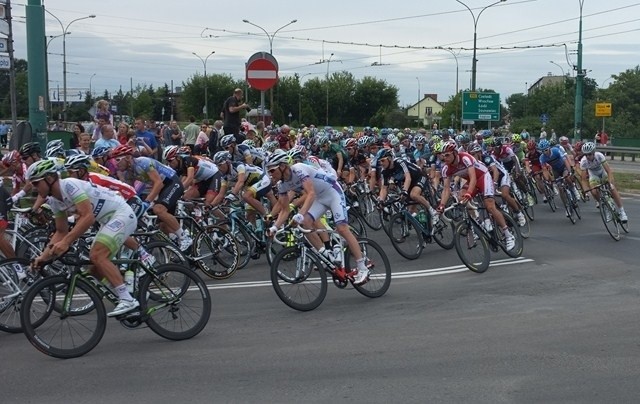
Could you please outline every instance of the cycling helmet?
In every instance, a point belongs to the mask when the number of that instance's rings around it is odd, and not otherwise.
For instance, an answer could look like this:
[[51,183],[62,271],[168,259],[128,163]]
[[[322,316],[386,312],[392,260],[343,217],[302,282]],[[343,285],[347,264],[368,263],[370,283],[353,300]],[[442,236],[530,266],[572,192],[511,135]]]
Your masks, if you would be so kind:
[[369,141],[370,137],[366,135],[364,135],[359,138],[357,142],[359,147],[362,148],[363,148],[369,145],[370,144]]
[[41,153],[41,149],[39,143],[35,142],[29,142],[22,145],[19,150],[19,153],[22,158],[25,158],[35,153],[39,154]]
[[461,134],[460,134],[455,137],[455,141],[460,144],[463,142],[464,136]]
[[537,145],[536,144],[534,140],[529,140],[527,144],[527,148],[530,152],[531,151],[535,150]]
[[595,152],[596,148],[596,147],[595,143],[591,142],[586,142],[582,145],[581,149],[582,153],[587,154],[589,154]]
[[483,141],[483,143],[488,147],[493,147],[495,145],[495,141],[494,137],[490,137]]
[[526,141],[529,140],[529,136],[530,136],[528,132],[524,132],[520,134],[521,138]]
[[134,150],[131,146],[125,145],[119,145],[114,149],[110,151],[110,157],[115,158],[121,157],[124,156],[132,155]]
[[318,142],[317,142],[319,146],[324,146],[322,145],[330,144],[330,140],[329,137],[325,136],[321,136],[318,140]]
[[255,147],[255,143],[254,141],[250,139],[246,139],[240,144],[246,145],[250,147]]
[[519,134],[514,134],[512,137],[512,142],[518,144],[516,143],[521,143],[522,139],[521,135]]
[[167,147],[166,147],[163,152],[163,160],[168,161],[166,162],[173,160],[177,157],[177,153],[179,148],[177,145],[172,145]]
[[191,148],[187,146],[182,146],[178,148],[177,153],[178,155],[187,156],[191,155]]
[[354,148],[357,146],[358,142],[357,140],[353,138],[350,138],[346,140],[345,144],[345,148]]
[[220,141],[220,145],[224,148],[226,148],[232,144],[236,142],[236,140],[235,136],[230,134],[231,135],[226,135],[222,137]]
[[458,147],[455,141],[449,140],[451,141],[444,142],[442,148],[442,153],[452,152],[457,151]]
[[303,146],[298,145],[293,148],[289,151],[289,155],[292,160],[300,160],[300,161],[305,159],[306,152],[306,148]]
[[55,144],[51,147],[46,149],[45,153],[45,157],[47,158],[58,157],[63,157],[65,156],[65,152],[64,148],[62,144]]
[[559,139],[560,143],[564,145],[566,145],[569,141],[568,137],[565,136],[561,136]]
[[43,159],[36,162],[30,165],[26,173],[26,180],[31,181],[39,180],[50,174],[58,174],[59,166],[52,160],[47,159]]
[[417,135],[415,139],[415,143],[418,144],[425,144],[427,141],[426,137],[422,135]]
[[394,136],[393,138],[389,140],[390,145],[393,147],[398,146],[400,143],[400,139],[399,141],[398,137]]
[[436,142],[432,145],[431,149],[433,154],[437,154],[442,153],[444,142],[440,141],[441,142]]
[[86,169],[90,166],[91,162],[91,157],[84,154],[73,156],[67,158],[64,163],[64,168],[67,170],[74,170],[82,168]]
[[544,139],[543,139],[539,141],[538,146],[538,150],[543,151],[550,148],[551,146],[548,140]]
[[92,151],[91,156],[94,158],[108,157],[111,150],[111,148],[107,147],[97,147]]
[[231,154],[227,151],[218,151],[213,157],[213,162],[216,164],[221,164],[225,162],[233,160]]
[[49,141],[46,146],[45,150],[51,149],[55,147],[62,147],[60,148],[64,149],[64,144],[62,140],[57,139],[55,140]]
[[377,159],[379,160],[384,158],[388,158],[392,160],[394,157],[392,150],[385,148],[381,149],[380,149],[377,154]]
[[79,155],[81,154],[85,154],[85,153],[77,149],[69,149],[64,152],[64,157],[67,158],[73,156]]
[[506,138],[502,137],[495,137],[493,141],[494,146],[499,147],[505,144],[506,142]]
[[[266,152],[272,152],[276,149],[278,148],[279,144],[277,141],[266,141],[263,146],[263,150]],[[313,139],[315,138],[310,138]]]
[[266,163],[266,167],[271,167],[276,166],[282,163],[289,164],[290,160],[290,156],[289,153],[282,150],[280,150],[275,152],[268,158]]
[[477,143],[472,143],[474,144],[470,144],[468,150],[469,153],[475,153],[482,152],[482,147],[481,145]]
[[431,138],[431,142],[432,140],[435,144],[436,143],[442,140],[442,138],[438,135],[433,135]]
[[15,163],[20,161],[20,156],[18,152],[14,150],[8,153],[2,158],[2,162],[5,167],[7,167]]

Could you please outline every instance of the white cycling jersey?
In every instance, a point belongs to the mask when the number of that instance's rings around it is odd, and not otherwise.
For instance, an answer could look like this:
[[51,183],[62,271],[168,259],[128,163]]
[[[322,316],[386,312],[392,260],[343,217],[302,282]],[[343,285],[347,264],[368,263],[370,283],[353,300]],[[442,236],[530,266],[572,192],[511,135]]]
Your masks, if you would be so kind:
[[96,221],[102,224],[108,222],[113,215],[120,210],[128,211],[129,207],[123,197],[117,193],[107,188],[91,183],[91,182],[73,178],[59,179],[62,201],[52,196],[47,199],[53,213],[56,217],[68,216],[66,215],[76,213],[76,204],[85,200],[89,200],[91,204]]
[[603,153],[599,152],[594,152],[594,157],[591,161],[585,156],[582,157],[579,164],[582,170],[588,170],[589,176],[594,176],[601,177],[607,173],[604,169],[603,164],[606,163],[606,158]]

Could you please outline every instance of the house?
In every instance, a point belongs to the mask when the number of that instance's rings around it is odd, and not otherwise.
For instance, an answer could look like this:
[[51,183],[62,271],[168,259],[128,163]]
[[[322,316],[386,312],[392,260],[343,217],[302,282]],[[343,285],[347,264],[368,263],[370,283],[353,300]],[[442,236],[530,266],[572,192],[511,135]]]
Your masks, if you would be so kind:
[[441,113],[443,109],[443,104],[439,103],[437,94],[424,94],[423,98],[415,104],[411,106],[407,109],[407,114],[409,118],[419,122],[419,126],[426,127],[431,127],[433,123],[438,123],[441,119]]
[[544,76],[539,79],[528,88],[528,95],[530,96],[534,92],[542,87],[549,85],[556,85],[564,83],[568,76],[559,76],[553,75],[549,72],[547,76]]

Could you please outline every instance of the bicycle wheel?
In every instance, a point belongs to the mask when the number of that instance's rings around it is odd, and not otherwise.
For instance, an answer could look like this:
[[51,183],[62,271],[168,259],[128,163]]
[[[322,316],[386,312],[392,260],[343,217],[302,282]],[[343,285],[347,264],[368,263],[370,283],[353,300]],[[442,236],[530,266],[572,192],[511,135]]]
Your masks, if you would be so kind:
[[352,232],[358,237],[367,237],[367,229],[363,218],[360,212],[356,209],[348,209],[348,224]]
[[206,285],[202,279],[192,271],[180,265],[166,264],[156,268],[153,276],[146,275],[141,281],[140,288],[140,309],[149,328],[161,337],[172,340],[182,340],[192,338],[202,331],[209,321],[211,310],[211,298]]
[[25,240],[18,243],[16,247],[16,256],[28,259],[33,259],[40,255],[51,239],[48,229],[38,228],[34,228],[24,235]]
[[488,269],[490,262],[490,253],[488,241],[484,233],[475,225],[468,221],[463,221],[458,224],[454,236],[454,242],[457,253],[465,266],[472,271],[478,273],[483,273]]
[[577,223],[576,222],[576,218],[573,211],[572,206],[573,202],[570,194],[571,192],[568,188],[564,188],[560,191],[562,192],[564,197],[560,197],[562,201],[566,215],[572,223],[573,224]]
[[545,192],[545,196],[547,200],[547,203],[553,212],[555,212],[557,208],[555,201],[555,192],[552,185],[545,184],[544,188]]
[[305,246],[296,246],[283,248],[274,258],[270,271],[272,285],[277,295],[287,306],[300,311],[309,311],[318,307],[323,301],[327,293],[327,275],[324,266],[316,256]]
[[525,218],[525,223],[523,226],[519,226],[519,222],[518,224],[518,228],[522,237],[522,238],[526,239],[530,237],[531,231],[531,226],[529,216],[525,214],[524,216]]
[[[389,287],[391,282],[391,267],[387,256],[382,247],[372,240],[365,238],[358,238],[358,243],[367,267],[369,270],[369,279],[366,283],[359,285],[352,284],[356,290],[363,295],[372,298],[376,298],[385,294]],[[345,259],[345,267],[353,271],[357,269],[356,260],[347,248]]]
[[226,229],[216,226],[209,226],[198,234],[194,240],[194,248],[193,253],[195,258],[193,264],[209,277],[220,280],[229,278],[236,273],[240,256],[236,239]]
[[359,206],[358,209],[360,210],[362,218],[366,224],[368,226],[373,230],[380,230],[383,225],[381,218],[372,195],[368,194],[359,194],[357,198]]
[[275,242],[273,238],[268,238],[266,244],[266,251],[267,261],[269,265],[273,265],[273,261],[278,252],[287,247],[291,247],[296,245],[295,236],[291,230],[287,230],[278,233],[273,237],[277,239]]
[[389,236],[392,244],[398,253],[407,259],[412,260],[419,258],[423,250],[423,240],[421,231],[412,220],[410,220],[404,212],[399,212],[392,217],[389,224]]
[[247,230],[236,221],[234,230],[232,234],[236,241],[239,255],[237,269],[241,269],[247,266],[251,258],[251,255],[255,248],[255,243],[252,237],[248,234]]
[[[44,278],[33,285],[27,292],[23,299],[21,313],[21,324],[25,334],[30,343],[43,353],[55,357],[65,359],[79,357],[91,351],[100,341],[104,334],[106,327],[106,311],[99,293],[89,284],[81,278],[76,278],[75,285],[72,291],[68,292],[71,280],[63,276],[53,276]],[[91,305],[95,309],[79,314],[61,313],[51,308],[56,303],[70,307]]]
[[[184,265],[188,267],[188,260],[175,244],[163,241],[153,241],[143,245],[147,252],[154,256],[156,262],[154,267],[164,264],[171,263]],[[137,252],[136,253],[135,257],[139,259]]]
[[454,248],[454,234],[455,228],[454,223],[452,220],[448,222],[442,219],[435,224],[433,231],[433,236],[437,244],[444,249],[447,250]]
[[[22,280],[18,280],[14,265],[21,265],[24,269],[29,266],[30,261],[22,258],[3,259],[0,263],[0,330],[11,333],[18,333],[22,332],[20,316],[20,312],[24,295],[26,291],[35,280],[31,275]],[[15,284],[22,291],[19,295],[8,297],[9,295],[13,295],[17,292]],[[5,277],[10,277],[11,281]]]
[[620,229],[618,222],[615,217],[615,212],[612,206],[605,198],[600,198],[600,211],[601,217],[607,231],[610,235],[615,241],[621,240]]
[[529,177],[527,181],[527,185],[528,191],[527,189],[528,194],[532,197],[534,204],[537,204],[538,202],[537,187],[533,178]]
[[500,239],[500,243],[499,244],[502,249],[509,257],[516,258],[522,255],[523,249],[524,244],[522,235],[520,232],[520,228],[515,220],[508,214],[503,212],[504,218],[509,231],[515,238],[515,246],[511,250],[507,250],[505,244],[503,232],[498,230],[496,233]]

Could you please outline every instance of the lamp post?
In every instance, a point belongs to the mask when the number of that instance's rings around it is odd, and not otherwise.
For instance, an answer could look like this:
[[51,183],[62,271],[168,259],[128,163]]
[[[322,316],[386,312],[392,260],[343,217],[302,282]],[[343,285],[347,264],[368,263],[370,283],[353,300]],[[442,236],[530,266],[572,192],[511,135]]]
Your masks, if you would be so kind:
[[204,72],[204,96],[205,100],[204,111],[204,118],[208,120],[208,91],[207,74],[206,65],[209,58],[211,56],[216,53],[213,50],[211,53],[207,55],[204,59],[200,56],[194,52],[191,53],[196,56],[199,60],[200,59],[203,64]]
[[561,65],[553,61],[551,61],[549,62],[557,66],[561,69],[562,73],[563,78],[565,76],[565,72]]
[[96,77],[96,73],[93,73],[90,78],[89,83],[89,99],[91,105],[92,103],[92,80],[95,75]]
[[66,123],[67,117],[67,84],[66,53],[66,37],[69,33],[68,28],[75,22],[86,19],[91,19],[96,17],[96,15],[91,15],[75,19],[68,23],[65,27],[61,20],[56,16],[45,8],[44,10],[58,21],[60,25],[62,30],[63,44],[63,92],[64,90],[63,99],[63,119]]
[[476,91],[476,84],[477,62],[476,58],[477,44],[477,24],[480,17],[483,12],[487,9],[493,6],[507,1],[505,0],[499,0],[481,9],[477,16],[474,13],[466,4],[459,0],[455,0],[464,6],[471,13],[474,23],[474,30],[473,49],[472,72],[472,80],[471,91]]
[[329,67],[331,60],[331,59],[334,55],[334,53],[331,53],[331,54],[327,61],[326,85],[326,124],[328,127],[329,123]]
[[579,33],[577,53],[577,66],[575,66],[576,72],[576,86],[575,99],[574,122],[574,139],[581,139],[581,131],[583,111],[583,81],[586,74],[583,70],[582,65],[582,21],[584,0],[578,0],[580,5],[579,28]]

